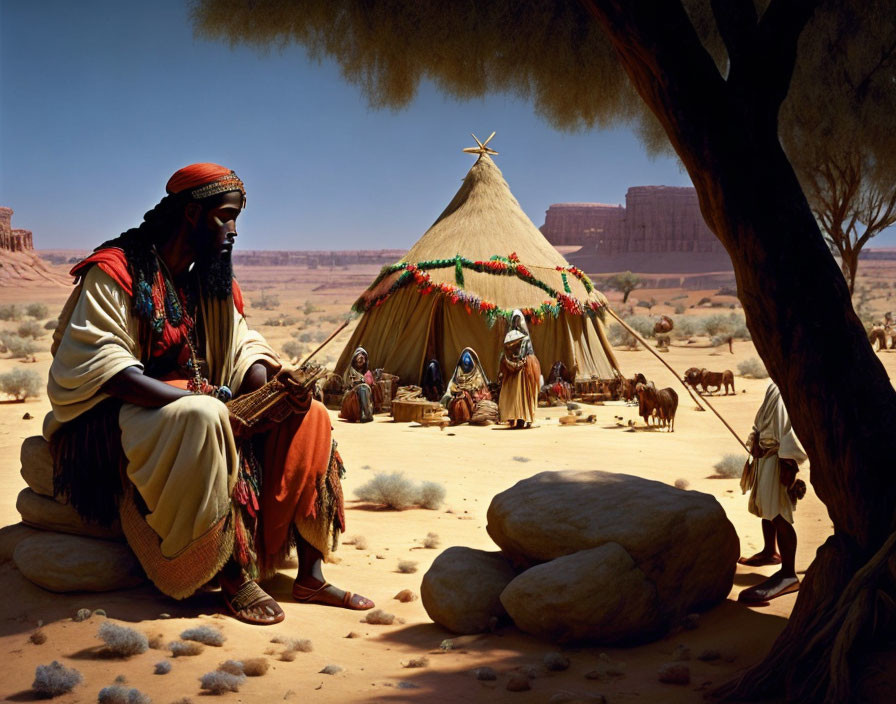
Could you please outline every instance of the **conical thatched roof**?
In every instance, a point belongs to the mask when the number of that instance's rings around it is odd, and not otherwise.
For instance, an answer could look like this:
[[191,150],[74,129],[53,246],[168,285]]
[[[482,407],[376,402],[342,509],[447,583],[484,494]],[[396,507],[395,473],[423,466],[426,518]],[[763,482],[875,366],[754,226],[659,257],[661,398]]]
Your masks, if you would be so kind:
[[608,378],[618,373],[618,365],[609,346],[601,318],[607,302],[582,272],[571,266],[549,243],[522,210],[496,165],[484,149],[446,209],[400,262],[386,267],[353,306],[363,316],[336,365],[337,374],[346,371],[356,345],[367,349],[371,366],[400,376],[401,384],[419,384],[424,362],[435,357],[449,376],[463,347],[475,348],[490,379],[496,377],[504,332],[513,309],[521,309],[528,320],[535,352],[545,372],[557,361],[562,361],[571,375]]
[[[592,287],[586,277],[581,277],[545,238],[523,211],[493,160],[483,153],[467,174],[461,187],[442,214],[405,256],[401,263],[420,264],[434,285],[455,286],[505,311],[520,308],[538,309],[547,301],[557,306],[557,298],[543,288],[514,274],[504,275],[477,271],[475,264],[487,262],[497,257],[509,258],[512,254],[534,278],[556,292],[568,295],[584,307],[598,308],[606,305],[606,299]],[[404,269],[389,272],[387,267],[387,273],[365,292],[356,307],[363,310],[389,292]],[[430,266],[432,262],[454,260],[459,256],[474,266],[461,264],[462,274],[458,277],[455,262],[441,267]]]

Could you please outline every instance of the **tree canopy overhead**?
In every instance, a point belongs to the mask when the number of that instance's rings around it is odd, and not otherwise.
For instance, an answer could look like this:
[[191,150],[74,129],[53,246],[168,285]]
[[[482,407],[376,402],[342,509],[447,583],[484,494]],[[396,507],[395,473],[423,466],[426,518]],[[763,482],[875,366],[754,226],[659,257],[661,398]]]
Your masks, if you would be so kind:
[[[896,477],[891,470],[896,451],[896,394],[852,307],[849,289],[824,241],[794,164],[803,152],[799,139],[787,140],[781,128],[790,115],[826,118],[803,133],[812,146],[857,136],[875,169],[887,162],[883,131],[892,114],[880,114],[894,86],[884,29],[892,27],[896,0],[533,0],[469,0],[465,2],[329,0],[195,0],[194,18],[199,34],[266,47],[298,42],[314,56],[336,58],[347,80],[360,86],[373,105],[399,107],[408,103],[423,78],[459,99],[502,90],[530,99],[538,113],[556,127],[571,129],[632,123],[655,149],[670,144],[694,182],[705,220],[731,256],[741,301],[755,346],[779,388],[811,462],[811,482],[836,528],[807,572],[791,618],[768,656],[723,693],[743,699],[782,695],[799,702],[846,702],[860,698],[855,671],[891,640],[896,617]],[[825,100],[824,78],[846,85],[846,77],[856,83],[841,99],[864,104],[845,133],[831,132],[841,116],[840,99]],[[880,68],[869,74],[850,70],[854,57],[879,57]]]

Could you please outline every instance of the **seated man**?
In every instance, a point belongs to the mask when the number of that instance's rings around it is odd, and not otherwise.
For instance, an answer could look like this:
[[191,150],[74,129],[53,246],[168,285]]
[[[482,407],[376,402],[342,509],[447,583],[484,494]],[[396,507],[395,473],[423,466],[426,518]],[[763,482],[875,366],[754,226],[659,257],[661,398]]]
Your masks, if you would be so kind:
[[561,361],[556,361],[553,366],[546,382],[541,388],[539,400],[544,400],[548,406],[563,406],[572,399],[573,386],[566,381],[566,369],[565,364]]
[[373,373],[369,369],[369,358],[365,349],[359,346],[353,353],[352,360],[343,377],[345,392],[340,413],[340,417],[351,422],[372,422],[374,412],[378,410],[383,398],[383,393],[381,388],[377,383]]
[[441,399],[442,405],[446,407],[453,425],[468,421],[472,417],[475,405],[482,400],[490,400],[489,381],[475,351],[468,346],[462,351],[445,393]]
[[167,183],[167,196],[144,216],[143,224],[104,244],[71,271],[79,281],[64,308],[53,341],[48,394],[53,407],[43,426],[54,457],[54,487],[84,518],[107,522],[119,515],[125,536],[148,576],[165,594],[182,600],[217,576],[228,610],[248,623],[269,624],[284,620],[284,611],[251,577],[272,574],[293,543],[298,547],[299,567],[292,594],[298,600],[362,609],[372,608],[372,601],[326,584],[320,565],[345,526],[340,477],[343,471],[325,408],[308,397],[306,408],[250,439],[225,404],[230,397],[260,388],[281,363],[259,334],[247,328],[240,289],[232,277],[231,258],[236,220],[245,204],[244,186],[232,171],[214,164],[196,164],[177,171]]

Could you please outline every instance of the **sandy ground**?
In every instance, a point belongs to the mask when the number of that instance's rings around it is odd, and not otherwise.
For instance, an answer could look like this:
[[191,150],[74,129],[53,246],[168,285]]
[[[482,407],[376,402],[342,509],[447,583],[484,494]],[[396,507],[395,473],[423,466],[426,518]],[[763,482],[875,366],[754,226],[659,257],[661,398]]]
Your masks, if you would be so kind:
[[[701,616],[698,629],[676,631],[664,639],[635,648],[561,647],[531,638],[510,627],[476,637],[454,637],[429,620],[419,600],[401,604],[392,597],[403,588],[419,593],[421,577],[442,548],[458,545],[495,550],[484,528],[489,499],[521,479],[544,470],[594,469],[633,474],[669,483],[684,479],[692,490],[715,495],[738,531],[743,553],[751,554],[761,547],[760,521],[748,513],[736,479],[713,479],[713,465],[728,453],[743,453],[738,443],[712,414],[698,411],[672,375],[647,351],[616,350],[626,376],[642,371],[660,387],[673,386],[682,398],[674,434],[645,430],[633,407],[599,406],[583,411],[597,415],[596,425],[559,426],[560,409],[540,409],[535,429],[522,431],[464,426],[444,430],[392,423],[385,415],[366,425],[345,424],[330,413],[346,467],[347,537],[365,536],[368,546],[364,551],[344,544],[325,574],[332,583],[363,593],[402,621],[390,626],[361,624],[358,612],[290,603],[291,570],[286,569],[264,586],[281,601],[288,618],[276,627],[252,627],[221,616],[218,595],[208,592],[177,603],[146,587],[114,593],[53,595],[28,583],[10,563],[0,564],[0,588],[5,595],[0,611],[0,699],[29,702],[35,666],[57,660],[82,672],[85,682],[56,702],[96,701],[97,692],[120,675],[158,703],[199,695],[198,678],[224,660],[261,656],[274,647],[269,673],[224,696],[227,701],[381,702],[547,702],[555,693],[604,694],[610,702],[700,702],[707,690],[735,676],[762,657],[786,622],[796,597],[784,596],[766,607],[748,608],[736,603],[738,591],[759,581],[774,568],[739,568],[728,600]],[[248,271],[238,272],[250,303],[251,321],[279,348],[301,329],[322,340],[375,271]],[[170,675],[153,675],[153,664],[169,657],[167,650],[151,650],[125,660],[102,657],[97,636],[101,616],[77,623],[70,619],[81,608],[104,608],[109,618],[169,642],[187,627],[209,623],[224,629],[226,643],[194,657],[174,659]],[[49,405],[43,393],[39,399],[0,405],[0,526],[18,522],[14,496],[25,486],[19,474],[18,452],[22,439],[38,432]],[[354,490],[379,472],[397,471],[416,481],[439,481],[447,490],[446,504],[439,510],[382,511],[354,501]],[[832,529],[826,510],[811,489],[796,511],[798,570],[804,571]],[[663,358],[680,372],[690,366],[736,370],[738,362],[756,355],[752,344],[737,341],[732,355],[720,348],[675,347]],[[733,427],[746,436],[768,381],[736,378],[737,394],[710,399]],[[706,649],[718,649],[724,657],[712,663],[691,659],[691,685],[679,686],[658,683],[657,670],[682,643],[695,655]],[[529,692],[508,693],[504,686],[515,667],[540,664],[546,652],[561,650],[573,663],[565,672],[540,674]],[[43,300],[55,312],[65,298],[65,289],[0,290],[0,302]],[[596,667],[601,652],[625,664],[625,676],[609,681],[588,680],[583,675]],[[290,662],[278,660],[282,647],[269,643],[274,636],[311,639],[315,648]],[[22,365],[45,376],[49,365],[48,335],[34,364]],[[486,664],[498,670],[497,682],[478,682],[469,671]],[[256,309],[263,288],[280,299],[269,311]],[[36,646],[28,637],[42,620],[47,642]],[[424,549],[421,542],[430,531],[441,537],[440,549]],[[399,559],[417,562],[414,575],[398,572]],[[280,316],[300,319],[287,327],[262,324]],[[337,340],[320,359],[333,360],[342,345]],[[896,354],[881,355],[888,370],[896,373]],[[428,657],[425,668],[404,667],[412,658]],[[343,668],[336,676],[318,672],[329,663]],[[0,373],[22,363],[0,357]],[[679,292],[664,290],[655,294],[667,300]],[[304,315],[308,302],[323,309]],[[443,640],[452,639],[454,649],[440,649]]]

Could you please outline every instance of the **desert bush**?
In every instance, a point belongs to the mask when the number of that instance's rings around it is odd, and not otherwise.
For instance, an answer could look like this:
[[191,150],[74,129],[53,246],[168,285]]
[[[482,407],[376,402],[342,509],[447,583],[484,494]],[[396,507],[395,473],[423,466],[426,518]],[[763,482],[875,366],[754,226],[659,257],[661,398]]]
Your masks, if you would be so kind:
[[227,672],[231,674],[238,675],[244,674],[243,665],[242,661],[231,660],[227,660],[219,664],[217,668],[218,671]]
[[760,379],[768,378],[769,375],[761,359],[757,357],[753,357],[743,361],[738,364],[738,374],[744,377]]
[[55,660],[48,665],[38,665],[35,671],[35,678],[32,684],[32,688],[41,698],[52,698],[69,692],[82,681],[82,676],[77,670],[68,668]]
[[718,476],[729,478],[737,478],[741,476],[744,465],[747,459],[747,455],[743,454],[725,454],[722,459],[713,466]]
[[636,307],[641,307],[649,309],[652,307],[652,303],[646,300],[639,300],[635,303]]
[[733,324],[728,315],[722,314],[713,314],[702,317],[701,326],[706,335],[712,337],[717,335],[728,334],[733,330]]
[[200,626],[185,630],[180,635],[181,639],[187,641],[193,641],[212,646],[218,647],[222,646],[226,638],[220,630],[207,626]]
[[204,650],[204,646],[200,643],[193,641],[171,641],[167,647],[171,652],[173,657],[194,656],[198,655]]
[[243,671],[246,676],[253,677],[262,676],[266,674],[270,666],[268,660],[263,657],[257,657],[244,660],[243,663]]
[[44,330],[55,330],[58,326],[59,322],[58,318],[56,319],[51,319],[46,322],[43,327]]
[[722,335],[715,335],[711,338],[710,343],[713,347],[717,347],[722,345],[726,343],[728,339],[728,336]]
[[440,538],[437,534],[433,532],[429,532],[423,541],[423,547],[427,549],[434,549],[439,547],[440,543]]
[[98,695],[98,704],[151,704],[151,698],[147,695],[134,688],[128,688],[117,684],[102,688]]
[[732,296],[737,297],[737,292],[735,288],[729,287],[721,287],[716,293],[716,295],[723,296]]
[[647,338],[652,338],[654,335],[654,326],[656,321],[652,317],[641,315],[631,315],[624,318],[625,322],[641,336]]
[[308,316],[316,312],[320,312],[322,310],[317,306],[308,298],[300,308],[304,315]]
[[33,356],[36,350],[36,347],[32,339],[24,338],[14,333],[7,331],[2,331],[0,334],[0,346],[14,358],[25,358]]
[[696,305],[698,306],[711,305],[712,302],[710,297],[703,297],[698,301]]
[[286,327],[293,326],[299,322],[298,318],[293,316],[285,315],[278,320],[280,320],[279,325]]
[[269,294],[262,290],[260,298],[251,301],[251,305],[255,308],[262,310],[271,310],[277,308],[280,304],[278,296]]
[[424,481],[421,486],[418,504],[421,508],[432,510],[438,510],[444,501],[446,492],[443,485],[434,482]]
[[674,338],[679,339],[686,339],[698,334],[702,331],[700,320],[696,316],[680,315],[673,318],[674,326],[671,333]]
[[675,305],[674,309],[674,313],[677,315],[683,314],[684,313],[686,309],[684,305],[680,303],[679,303]]
[[29,337],[35,339],[42,337],[46,334],[42,325],[38,321],[30,320],[19,324],[17,328],[17,333],[20,337],[25,338]]
[[200,678],[200,689],[216,695],[223,694],[227,692],[237,692],[239,688],[245,681],[245,675],[235,675],[228,672],[218,671],[207,673]]
[[397,571],[404,574],[409,574],[416,573],[418,568],[418,563],[414,561],[408,560],[399,560],[397,567]]
[[636,338],[629,333],[621,324],[613,322],[609,327],[608,332],[608,338],[611,344],[615,347],[634,347],[638,344]]
[[30,317],[40,320],[47,318],[49,314],[48,306],[42,303],[31,303],[26,306],[25,313]]
[[261,325],[267,326],[271,326],[275,327],[277,326],[281,326],[281,320],[278,318],[267,318]]
[[98,635],[105,643],[107,652],[115,656],[126,657],[145,652],[148,648],[148,638],[143,634],[133,629],[115,624],[106,620],[100,627]]
[[9,321],[16,321],[20,319],[22,315],[22,310],[18,305],[12,304],[2,304],[0,307],[0,320]]
[[170,662],[166,660],[164,660],[155,664],[154,669],[154,673],[157,674],[162,675],[170,673],[172,666]]
[[406,478],[401,472],[389,474],[377,474],[374,478],[355,490],[355,495],[361,500],[399,510],[407,509],[414,505],[419,498],[419,490],[412,481]]
[[33,371],[28,370],[14,369],[11,372],[0,374],[0,392],[7,394],[19,401],[23,401],[30,397],[34,397],[38,396],[43,385],[43,381],[40,375]]
[[312,343],[313,339],[312,333],[306,331],[299,334],[297,338],[299,342],[304,343]]
[[381,609],[376,609],[367,612],[363,620],[363,622],[376,625],[391,625],[395,622],[395,617],[393,614],[386,612]]
[[399,472],[391,474],[378,474],[365,484],[355,490],[355,494],[360,500],[398,510],[402,510],[415,506],[430,509],[438,509],[444,501],[445,490],[442,485],[432,482],[425,482],[419,487]]
[[285,355],[292,359],[298,358],[302,355],[303,347],[297,340],[290,340],[282,345],[282,349]]

